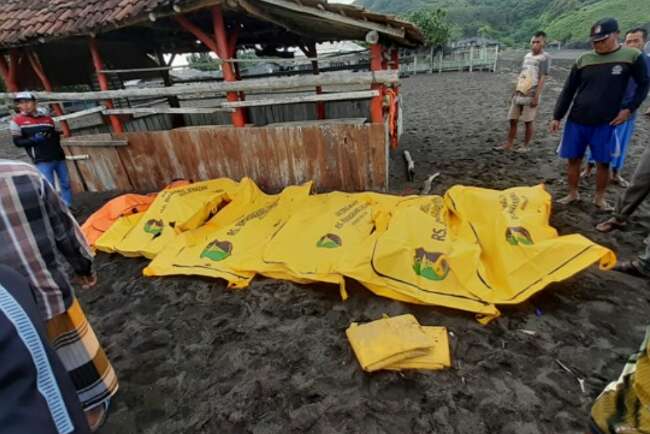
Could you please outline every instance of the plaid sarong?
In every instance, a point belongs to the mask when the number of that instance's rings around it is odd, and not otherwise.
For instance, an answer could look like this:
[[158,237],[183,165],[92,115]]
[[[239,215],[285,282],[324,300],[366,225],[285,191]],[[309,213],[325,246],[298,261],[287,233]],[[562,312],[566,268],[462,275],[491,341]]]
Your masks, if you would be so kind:
[[645,434],[650,433],[650,327],[647,327],[644,341],[639,351],[631,356],[625,366],[621,375],[617,381],[610,383],[596,400],[591,410],[592,432],[596,434]]
[[49,341],[57,353],[72,380],[84,410],[88,410],[102,403],[113,396],[118,391],[118,381],[115,373],[91,326],[88,322],[76,297],[67,311],[47,321],[47,333]]

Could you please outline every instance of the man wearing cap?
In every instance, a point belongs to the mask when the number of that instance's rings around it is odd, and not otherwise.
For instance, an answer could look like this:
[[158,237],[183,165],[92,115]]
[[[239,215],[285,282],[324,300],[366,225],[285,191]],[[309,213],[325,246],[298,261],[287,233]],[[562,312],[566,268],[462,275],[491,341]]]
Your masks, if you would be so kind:
[[72,202],[72,195],[64,152],[60,144],[60,133],[56,130],[54,120],[49,115],[37,109],[35,97],[31,92],[18,92],[14,98],[19,112],[10,122],[10,128],[14,143],[17,147],[24,148],[31,159],[45,178],[54,186],[55,182],[55,173],[58,180],[62,197],[68,208]]
[[[567,204],[579,200],[578,185],[580,177],[580,167],[585,153],[588,147],[597,166],[596,194],[593,202],[599,209],[611,210],[604,197],[609,180],[609,165],[617,150],[612,148],[614,133],[616,127],[625,123],[641,104],[647,95],[650,84],[645,61],[641,52],[634,48],[623,47],[619,42],[619,29],[617,21],[611,17],[597,22],[591,29],[591,39],[594,50],[579,57],[574,65],[557,102],[550,128],[552,133],[560,131],[561,121],[571,108],[559,149],[560,156],[568,160],[568,177],[569,191],[567,196],[559,200],[558,203]],[[626,89],[631,78],[635,80],[637,87],[631,98],[624,101]]]

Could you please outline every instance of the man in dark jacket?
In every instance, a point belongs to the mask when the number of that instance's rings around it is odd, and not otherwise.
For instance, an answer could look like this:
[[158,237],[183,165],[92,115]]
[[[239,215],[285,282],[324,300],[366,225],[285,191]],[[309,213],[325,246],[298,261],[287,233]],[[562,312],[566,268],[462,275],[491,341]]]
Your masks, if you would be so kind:
[[56,130],[54,120],[48,115],[37,108],[34,95],[29,92],[20,92],[14,97],[19,113],[9,122],[14,144],[18,147],[24,148],[34,164],[48,181],[55,187],[55,173],[58,180],[62,196],[67,206],[71,205],[72,195],[64,152],[60,144],[60,133]]
[[[609,165],[615,152],[611,145],[615,128],[628,120],[633,112],[637,110],[647,95],[650,83],[647,72],[646,62],[638,49],[622,47],[619,41],[619,28],[616,19],[608,18],[598,22],[591,28],[591,39],[594,50],[579,57],[574,65],[557,102],[550,130],[554,133],[560,130],[561,121],[571,109],[565,128],[559,151],[561,157],[568,160],[568,177],[569,191],[567,196],[558,202],[568,204],[579,199],[578,187],[581,163],[587,148],[591,150],[592,157],[597,164],[597,190],[594,200],[595,205],[601,209],[611,210],[604,197],[609,180]],[[633,97],[624,102],[625,93],[630,79],[635,79],[637,87]]]
[[56,354],[48,342],[41,315],[27,280],[6,265],[0,265],[0,361],[0,432],[7,434],[24,434],[29,433],[52,434],[88,434],[90,431],[74,386]]

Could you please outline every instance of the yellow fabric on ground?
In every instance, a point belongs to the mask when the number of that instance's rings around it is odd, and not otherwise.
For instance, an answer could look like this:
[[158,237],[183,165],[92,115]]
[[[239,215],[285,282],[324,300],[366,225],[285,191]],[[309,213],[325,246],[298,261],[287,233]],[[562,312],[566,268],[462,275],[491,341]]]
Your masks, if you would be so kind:
[[239,183],[226,179],[207,181],[161,192],[145,213],[132,220],[120,220],[100,242],[102,250],[130,256],[144,255],[155,260],[144,270],[147,276],[182,274],[224,278],[231,287],[245,288],[256,274],[300,283],[323,282],[337,284],[344,299],[346,278],[355,279],[378,295],[405,302],[441,306],[473,312],[483,324],[500,315],[496,305],[520,303],[553,282],[565,280],[598,261],[604,270],[614,266],[615,256],[611,251],[579,235],[560,236],[549,224],[551,198],[542,186],[517,188],[501,191],[459,186],[451,188],[445,196],[402,197],[375,193],[349,193],[337,192],[309,196],[310,184],[289,187],[278,195],[264,194],[251,179],[245,178]]
[[195,229],[202,225],[213,215],[217,213],[219,206],[227,201],[238,188],[238,183],[226,178],[222,178],[161,191],[138,223],[121,242],[117,244],[115,250],[126,256],[144,256],[151,259],[176,238],[177,234],[188,230]]
[[126,236],[139,222],[145,213],[143,212],[118,218],[109,229],[104,232],[95,242],[94,248],[99,251],[107,253],[111,253],[115,252],[115,246],[121,242]]
[[434,344],[433,338],[423,331],[414,315],[407,314],[395,317],[382,319],[364,324],[354,323],[346,330],[346,334],[361,367],[366,371],[371,372],[389,367],[403,360],[418,357],[425,357],[430,353],[430,349]]
[[421,326],[422,331],[431,339],[433,346],[428,348],[426,354],[398,361],[385,368],[391,370],[405,370],[409,369],[428,370],[439,370],[451,367],[451,358],[449,344],[448,332],[445,327]]
[[646,434],[650,432],[650,326],[646,330],[645,338],[638,353],[631,355],[618,380],[609,384],[596,400],[591,409],[592,424],[603,434],[615,434],[619,433],[634,434]]
[[340,271],[348,257],[363,257],[367,250],[366,241],[374,231],[376,215],[386,211],[404,198],[370,193],[353,194],[337,192],[310,197],[277,234],[271,239],[266,248],[263,257],[265,263],[276,264],[284,271],[276,274],[277,277],[298,282],[325,282],[339,285],[342,297],[347,298],[344,276]]
[[490,294],[476,272],[480,264],[481,247],[464,233],[451,234],[448,225],[448,211],[441,197],[430,196],[402,201],[393,212],[386,229],[380,226],[365,248],[365,256],[349,257],[343,261],[342,273],[359,281],[373,292],[386,297],[422,304],[432,304],[470,311],[489,318],[497,317],[499,313],[495,306],[483,299]]
[[[201,228],[183,234],[171,245],[158,255],[144,271],[146,276],[160,276],[173,274],[198,275],[226,279],[230,287],[241,288],[246,287],[257,273],[274,276],[278,267],[274,264],[269,264],[262,261],[262,254],[267,242],[286,222],[292,214],[308,196],[311,189],[311,182],[302,186],[288,187],[280,195],[265,195],[253,184],[240,191],[238,196],[213,219]],[[234,215],[233,208],[239,213],[240,217],[232,223],[221,226],[225,215]]]
[[541,185],[534,187],[521,187],[500,191],[469,187],[457,186],[450,189],[444,197],[450,211],[452,231],[469,233],[468,228],[474,233],[474,240],[480,247],[481,264],[477,269],[477,273],[486,284],[480,294],[483,300],[497,304],[514,304],[522,302],[551,283],[567,279],[595,262],[600,262],[601,268],[608,269],[614,266],[616,258],[610,250],[594,243],[580,235],[558,236],[557,231],[549,225],[551,206],[551,197]]

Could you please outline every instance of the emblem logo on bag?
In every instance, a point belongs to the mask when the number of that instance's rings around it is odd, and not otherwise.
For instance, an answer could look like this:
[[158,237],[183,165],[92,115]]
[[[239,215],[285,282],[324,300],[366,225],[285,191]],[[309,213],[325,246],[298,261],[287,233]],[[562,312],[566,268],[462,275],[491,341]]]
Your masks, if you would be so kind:
[[511,227],[506,230],[505,238],[507,242],[513,246],[523,245],[528,246],[533,245],[534,243],[530,234],[525,228],[521,227]]
[[162,220],[151,219],[146,222],[144,228],[145,233],[151,234],[155,237],[156,237],[162,234],[164,224]]
[[449,265],[443,253],[435,252],[428,252],[422,248],[419,248],[415,250],[413,269],[416,274],[432,281],[442,281],[447,277],[450,271]]
[[612,69],[612,75],[621,75],[623,71],[623,67],[620,65],[615,65]]
[[222,261],[231,256],[233,247],[231,242],[225,241],[221,241],[215,240],[208,244],[201,254],[199,258],[207,258],[213,261],[217,262]]
[[339,236],[334,234],[329,233],[320,238],[316,245],[318,248],[322,248],[331,249],[338,248],[342,246],[342,240]]

